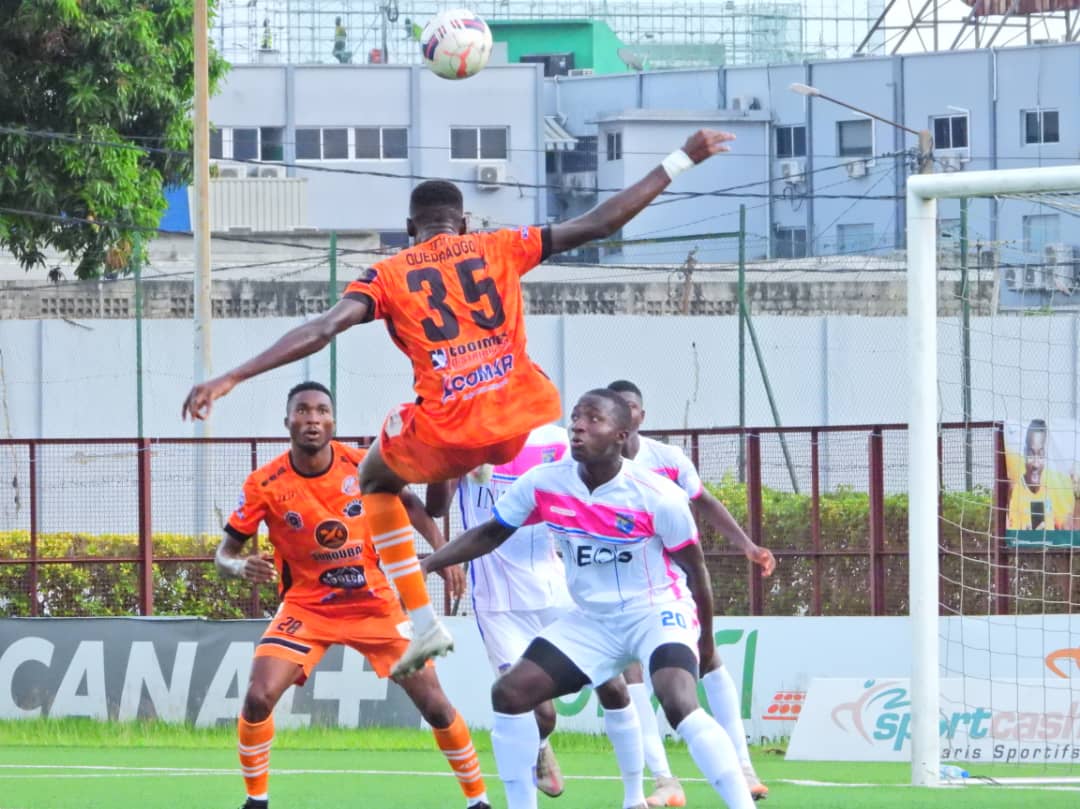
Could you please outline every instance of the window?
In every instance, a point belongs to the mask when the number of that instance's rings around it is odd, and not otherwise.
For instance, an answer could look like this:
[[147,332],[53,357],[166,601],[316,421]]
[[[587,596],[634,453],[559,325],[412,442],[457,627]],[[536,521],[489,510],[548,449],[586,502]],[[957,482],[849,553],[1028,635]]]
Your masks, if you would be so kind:
[[254,160],[258,159],[259,152],[258,148],[259,130],[254,128],[233,128],[232,133],[232,158],[236,160]]
[[606,139],[606,161],[614,161],[621,160],[623,155],[622,148],[622,132],[612,132],[607,134]]
[[873,130],[872,121],[868,119],[838,122],[838,154],[842,157],[873,157]]
[[597,167],[597,136],[584,136],[577,138],[574,148],[563,152],[562,163],[564,173],[596,171]]
[[471,127],[469,128],[451,128],[450,137],[451,159],[468,160],[482,159],[495,160],[506,160],[508,155],[508,129],[504,127]]
[[355,129],[355,159],[385,160],[394,159],[407,159],[408,155],[407,140],[407,128],[390,128],[366,127]]
[[776,227],[774,233],[774,253],[776,258],[803,258],[807,256],[807,233],[805,228],[797,227]]
[[861,223],[857,224],[842,224],[837,226],[837,252],[843,254],[864,253],[870,251],[874,246],[874,231],[872,223]]
[[806,157],[806,126],[777,126],[775,130],[776,136],[776,158],[783,158]]
[[968,115],[964,114],[932,117],[931,122],[935,149],[967,149],[969,145],[968,140]]
[[345,160],[349,158],[348,141],[348,130],[344,128],[322,129],[322,156],[324,160]]
[[223,130],[211,127],[210,132],[210,143],[209,147],[211,159],[222,159],[224,155]]
[[283,146],[284,138],[284,129],[279,127],[268,128],[260,128],[260,160],[264,161],[279,162],[284,161],[284,150]]
[[1060,218],[1058,214],[1026,215],[1022,218],[1024,249],[1029,256],[1029,260],[1037,263],[1041,262],[1047,245],[1060,242]]
[[299,160],[316,160],[321,158],[321,130],[317,128],[296,128],[296,158]]
[[1022,112],[1023,124],[1023,145],[1035,144],[1059,143],[1059,118],[1057,110],[1040,110],[1027,110]]
[[297,128],[296,133],[296,159],[301,160],[349,160],[349,130],[345,128]]

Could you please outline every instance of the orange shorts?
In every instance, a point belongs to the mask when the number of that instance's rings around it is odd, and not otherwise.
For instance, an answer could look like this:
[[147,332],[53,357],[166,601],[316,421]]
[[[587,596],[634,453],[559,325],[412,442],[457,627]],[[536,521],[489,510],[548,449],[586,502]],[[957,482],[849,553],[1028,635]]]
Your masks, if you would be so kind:
[[425,443],[417,437],[414,416],[416,404],[405,404],[391,412],[384,423],[379,438],[380,453],[387,465],[401,478],[411,483],[434,483],[455,479],[483,464],[507,464],[516,457],[525,445],[528,438],[527,432],[498,443],[478,447],[470,446],[436,447]]
[[289,661],[302,666],[302,672],[296,679],[296,685],[302,685],[331,645],[340,644],[354,649],[364,656],[378,676],[385,678],[406,649],[411,634],[409,621],[397,602],[387,602],[384,614],[358,611],[345,605],[334,608],[317,608],[293,604],[286,600],[280,605],[255,650],[255,657],[267,656]]

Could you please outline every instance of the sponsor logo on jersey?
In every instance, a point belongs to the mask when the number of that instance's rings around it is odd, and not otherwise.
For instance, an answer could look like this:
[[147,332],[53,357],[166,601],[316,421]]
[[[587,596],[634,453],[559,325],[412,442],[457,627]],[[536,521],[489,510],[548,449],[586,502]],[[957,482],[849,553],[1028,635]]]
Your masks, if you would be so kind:
[[[433,367],[437,370],[457,370],[470,369],[481,363],[490,361],[500,353],[509,342],[509,336],[505,333],[500,333],[434,350],[430,351]],[[435,354],[443,353],[445,364],[441,366],[435,364],[436,360]]]
[[341,547],[348,540],[349,536],[348,528],[341,522],[335,519],[328,519],[319,523],[314,532],[314,536],[319,545],[331,549],[336,549]]
[[351,496],[358,495],[360,492],[360,488],[357,476],[349,476],[343,479],[341,489],[342,493]]
[[480,390],[489,387],[500,387],[505,381],[505,377],[513,370],[514,358],[512,354],[505,354],[490,362],[486,362],[466,373],[452,375],[443,377],[443,401],[465,394],[463,398],[469,398]]
[[344,507],[343,512],[348,518],[355,518],[361,515],[363,510],[362,502],[358,497],[352,500]]
[[296,530],[302,529],[304,524],[302,517],[299,513],[292,511],[287,511],[284,517],[285,522],[291,529]]
[[367,583],[363,566],[346,566],[338,568],[333,568],[322,572],[319,577],[320,583],[328,587],[347,589],[356,589],[365,587]]
[[362,544],[354,544],[352,546],[333,551],[320,552],[316,551],[311,553],[311,560],[318,562],[325,562],[338,561],[348,559],[362,555],[364,549]]
[[274,496],[277,503],[282,503],[287,502],[296,498],[298,493],[294,490],[286,490],[288,491],[280,492]]
[[615,563],[629,563],[633,557],[632,551],[623,549],[621,550],[600,546],[580,545],[576,547],[575,560],[579,567]]
[[434,370],[443,370],[449,367],[449,361],[447,353],[445,349],[436,349],[430,351],[429,354],[432,366]]
[[238,498],[235,509],[237,510],[242,509],[246,502],[246,496],[242,491]]
[[576,511],[562,507],[553,505],[550,508],[553,513],[565,516],[571,517],[576,516]]

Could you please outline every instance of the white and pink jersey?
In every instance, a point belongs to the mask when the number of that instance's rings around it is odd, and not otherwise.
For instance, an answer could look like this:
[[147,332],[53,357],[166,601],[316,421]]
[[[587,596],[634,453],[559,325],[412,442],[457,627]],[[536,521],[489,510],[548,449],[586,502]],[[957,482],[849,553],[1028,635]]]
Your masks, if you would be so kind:
[[632,460],[675,482],[687,495],[693,501],[701,496],[704,490],[699,474],[691,461],[680,447],[664,443],[645,436],[639,436],[640,442],[638,453]]
[[[495,551],[470,562],[469,571],[474,610],[491,612],[540,610],[570,604],[562,563],[555,554],[555,548],[545,524],[533,524],[521,528]],[[558,461],[569,451],[567,430],[555,425],[546,425],[533,430],[521,452],[510,463],[495,467],[489,482],[481,484],[466,475],[459,481],[458,496],[464,527],[469,529],[492,518],[494,505],[511,484],[528,470],[540,464]]]
[[624,459],[619,474],[590,493],[579,475],[577,463],[568,457],[558,463],[536,467],[518,479],[495,505],[495,517],[507,526],[516,527],[539,521],[545,523],[559,544],[571,596],[580,608],[591,613],[611,614],[626,609],[691,599],[684,572],[670,557],[670,553],[699,540],[686,494],[669,480],[632,461]]

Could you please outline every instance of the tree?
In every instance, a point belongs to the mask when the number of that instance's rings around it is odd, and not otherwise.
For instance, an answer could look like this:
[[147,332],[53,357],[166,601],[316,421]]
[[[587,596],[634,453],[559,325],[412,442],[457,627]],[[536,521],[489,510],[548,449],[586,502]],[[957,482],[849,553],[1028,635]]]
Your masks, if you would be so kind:
[[[192,110],[194,91],[193,1],[187,0],[12,0],[0,4],[0,244],[11,251],[26,270],[44,264],[44,248],[58,249],[77,265],[78,278],[95,278],[105,269],[126,271],[137,233],[157,227],[165,207],[164,187],[189,184],[192,171]],[[210,64],[211,87],[224,72],[226,64],[212,52]]]

